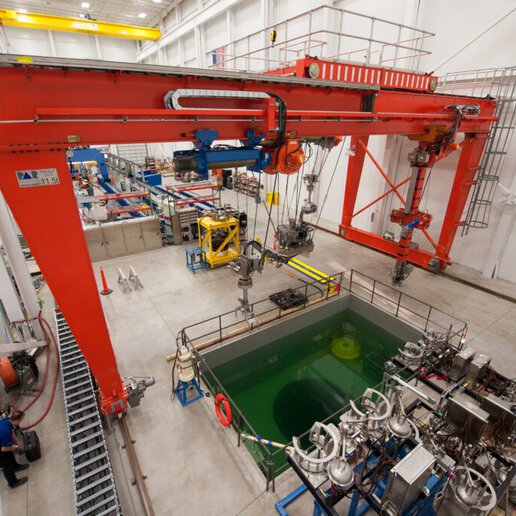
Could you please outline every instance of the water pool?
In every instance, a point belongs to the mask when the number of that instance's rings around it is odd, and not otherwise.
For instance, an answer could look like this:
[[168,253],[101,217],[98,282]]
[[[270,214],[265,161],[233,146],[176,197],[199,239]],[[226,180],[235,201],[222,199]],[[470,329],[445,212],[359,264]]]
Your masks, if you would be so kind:
[[[309,429],[315,421],[321,421],[345,406],[350,400],[359,397],[367,387],[375,386],[382,380],[384,364],[408,340],[417,339],[420,334],[415,328],[352,295],[347,295],[255,332],[203,355],[213,374],[224,388],[257,434],[267,439],[288,444],[294,435],[300,435]],[[257,446],[246,444],[258,462],[266,458]],[[285,462],[282,454],[275,456],[275,470],[279,471]]]

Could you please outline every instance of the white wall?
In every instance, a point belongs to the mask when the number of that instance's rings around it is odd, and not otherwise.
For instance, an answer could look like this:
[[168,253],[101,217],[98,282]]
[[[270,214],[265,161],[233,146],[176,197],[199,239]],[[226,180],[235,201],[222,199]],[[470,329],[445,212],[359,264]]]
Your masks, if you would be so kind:
[[[437,35],[431,41],[432,55],[422,59],[422,65],[426,70],[431,71],[439,64],[476,37],[493,23],[516,7],[516,2],[512,0],[492,0],[488,2],[480,0],[422,0],[417,23]],[[513,66],[516,62],[516,51],[513,43],[516,24],[516,12],[509,17],[504,17],[502,22],[442,67],[436,71],[440,75],[452,71],[496,67]]]
[[4,27],[8,42],[7,53],[66,58],[91,59],[100,59],[125,62],[134,62],[136,54],[136,42],[131,40],[74,33],[22,28],[16,27]]

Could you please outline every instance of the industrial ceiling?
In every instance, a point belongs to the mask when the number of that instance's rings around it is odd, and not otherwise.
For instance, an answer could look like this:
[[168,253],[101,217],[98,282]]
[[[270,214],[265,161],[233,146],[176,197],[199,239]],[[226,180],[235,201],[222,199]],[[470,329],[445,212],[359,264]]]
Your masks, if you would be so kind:
[[126,24],[150,27],[157,24],[165,10],[172,4],[178,3],[172,0],[72,0],[6,0],[1,3],[2,8],[62,16],[77,17],[88,15],[94,19]]

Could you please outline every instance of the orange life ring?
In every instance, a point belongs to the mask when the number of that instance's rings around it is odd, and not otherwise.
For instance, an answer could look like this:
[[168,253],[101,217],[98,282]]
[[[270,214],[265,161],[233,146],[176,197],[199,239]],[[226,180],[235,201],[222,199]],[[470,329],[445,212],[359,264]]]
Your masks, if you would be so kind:
[[221,424],[225,427],[229,427],[232,421],[232,411],[229,402],[223,394],[219,393],[215,399],[215,407],[216,413]]

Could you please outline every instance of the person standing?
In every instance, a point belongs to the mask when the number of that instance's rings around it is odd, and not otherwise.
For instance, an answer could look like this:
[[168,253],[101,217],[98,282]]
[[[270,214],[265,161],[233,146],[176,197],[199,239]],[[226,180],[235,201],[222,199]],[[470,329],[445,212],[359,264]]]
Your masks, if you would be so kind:
[[0,466],[10,488],[15,488],[27,482],[27,477],[17,478],[16,472],[29,468],[28,464],[22,465],[17,463],[14,455],[14,451],[22,447],[21,443],[16,433],[16,428],[20,423],[24,416],[23,412],[15,410],[10,416],[0,419]]

